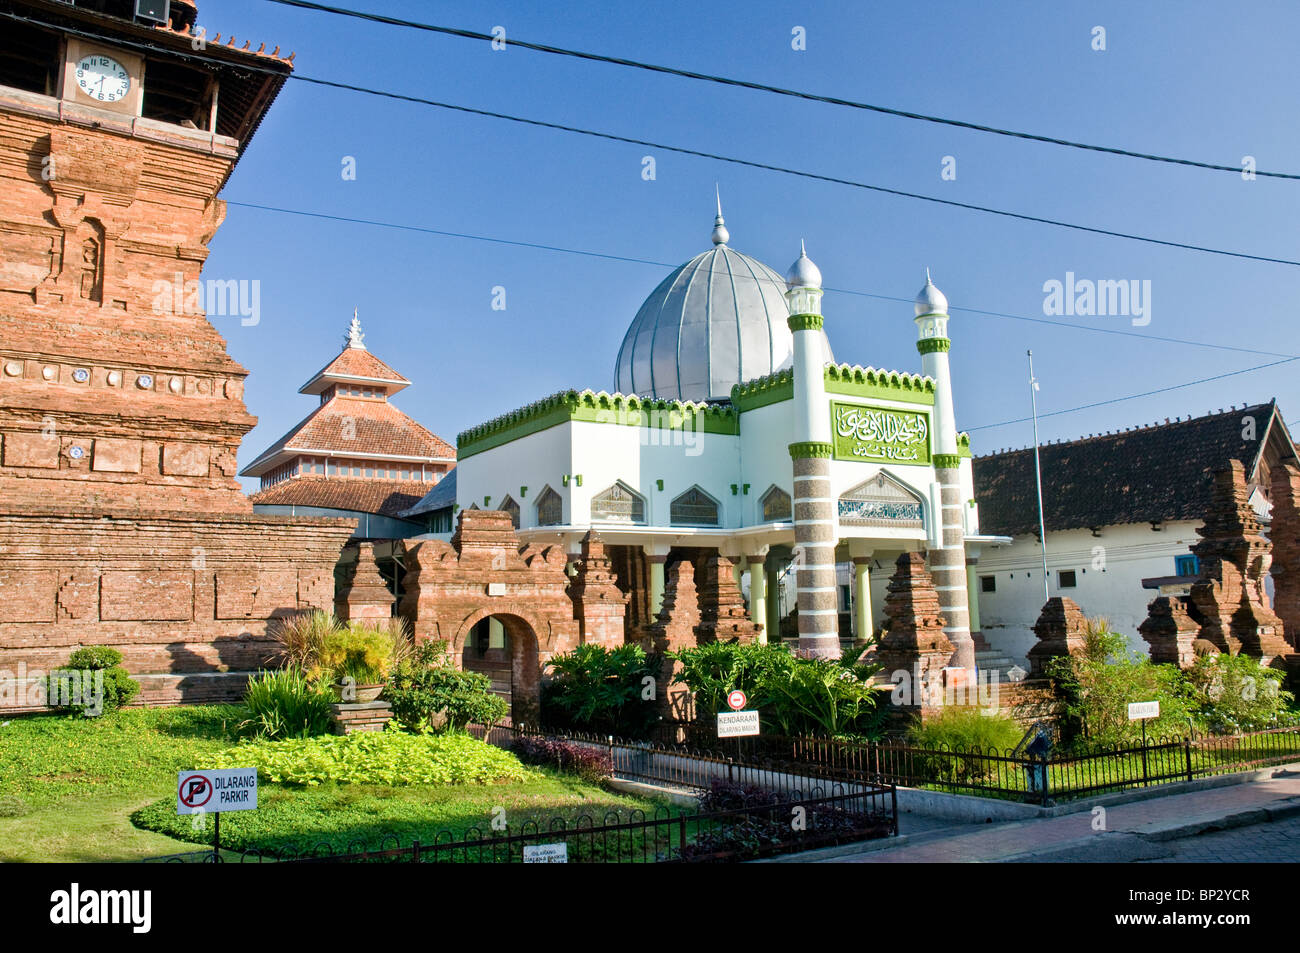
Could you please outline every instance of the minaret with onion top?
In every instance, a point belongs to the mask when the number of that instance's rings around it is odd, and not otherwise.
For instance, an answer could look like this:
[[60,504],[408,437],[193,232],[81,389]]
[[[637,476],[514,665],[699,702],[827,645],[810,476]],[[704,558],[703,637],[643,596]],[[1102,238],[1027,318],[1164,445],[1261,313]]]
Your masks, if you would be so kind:
[[825,389],[821,273],[807,256],[801,241],[801,254],[788,272],[786,297],[790,314],[787,322],[794,339],[793,377],[794,441],[789,446],[793,469],[793,512],[797,562],[795,575],[798,613],[798,654],[808,657],[837,658],[841,653],[838,632],[838,600],[834,554],[837,538],[837,519],[831,490],[830,467],[833,445]]
[[960,465],[949,362],[948,303],[942,292],[931,282],[928,269],[926,283],[915,299],[914,308],[923,373],[935,380],[932,460],[940,489],[941,513],[937,514],[942,535],[942,547],[929,550],[928,560],[945,623],[944,632],[955,647],[950,665],[967,669],[973,676],[975,669],[974,644],[970,629],[967,574],[962,513],[963,503],[959,469]]

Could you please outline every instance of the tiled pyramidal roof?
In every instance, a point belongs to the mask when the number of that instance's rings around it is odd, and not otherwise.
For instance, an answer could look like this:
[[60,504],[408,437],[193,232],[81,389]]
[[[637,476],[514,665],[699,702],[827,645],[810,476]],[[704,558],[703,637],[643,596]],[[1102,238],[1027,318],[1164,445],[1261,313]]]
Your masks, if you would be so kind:
[[251,498],[254,503],[268,505],[295,505],[364,512],[387,516],[398,516],[421,500],[423,485],[408,481],[337,479],[327,479],[323,476],[307,475],[281,482],[257,493]]
[[[1214,471],[1225,467],[1232,458],[1242,462],[1250,478],[1276,413],[1276,403],[1271,402],[1240,409],[1040,447],[1045,525],[1048,531],[1145,522],[1203,519],[1212,496]],[[1036,532],[1038,527],[1033,447],[974,458],[973,465],[974,488],[983,533],[1014,536]],[[1254,417],[1254,439],[1246,439],[1244,417]]]

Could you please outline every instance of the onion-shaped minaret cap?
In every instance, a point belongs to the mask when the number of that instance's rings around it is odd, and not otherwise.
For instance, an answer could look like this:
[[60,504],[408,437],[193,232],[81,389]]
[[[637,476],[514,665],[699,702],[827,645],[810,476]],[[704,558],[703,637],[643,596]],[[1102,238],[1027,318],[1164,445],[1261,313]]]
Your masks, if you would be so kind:
[[786,284],[788,289],[803,287],[820,289],[822,284],[822,276],[819,269],[807,256],[803,240],[801,240],[801,253],[798,259],[791,266],[786,277]]
[[932,282],[930,278],[929,269],[927,269],[926,283],[916,297],[914,303],[915,313],[917,317],[928,314],[947,314],[948,302],[946,297]]

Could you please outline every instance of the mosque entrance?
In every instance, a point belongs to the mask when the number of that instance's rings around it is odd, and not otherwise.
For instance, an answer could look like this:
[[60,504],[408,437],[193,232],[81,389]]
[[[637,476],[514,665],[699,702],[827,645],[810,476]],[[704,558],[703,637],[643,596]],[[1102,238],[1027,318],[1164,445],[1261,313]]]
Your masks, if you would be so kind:
[[462,652],[461,665],[463,669],[485,675],[491,680],[493,693],[510,702],[512,697],[511,641],[501,620],[495,617],[480,619],[471,629]]

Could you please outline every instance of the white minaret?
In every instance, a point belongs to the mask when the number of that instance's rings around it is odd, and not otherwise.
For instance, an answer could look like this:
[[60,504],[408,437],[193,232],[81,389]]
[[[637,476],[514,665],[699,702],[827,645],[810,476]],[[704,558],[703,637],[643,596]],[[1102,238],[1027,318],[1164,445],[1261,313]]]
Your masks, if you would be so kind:
[[830,485],[831,429],[825,390],[821,273],[806,254],[801,241],[801,254],[788,272],[786,297],[790,313],[788,324],[794,339],[793,376],[794,442],[789,445],[793,470],[793,515],[798,562],[795,573],[798,613],[799,655],[832,658],[841,655],[838,633],[838,606],[834,554],[837,538],[837,519]]
[[914,308],[923,373],[936,381],[933,425],[933,459],[942,509],[938,515],[942,541],[941,548],[929,550],[928,559],[946,625],[944,630],[955,649],[950,665],[966,668],[973,676],[975,668],[974,644],[970,628],[967,579],[962,512],[963,503],[959,469],[960,465],[949,362],[948,303],[942,292],[931,282],[928,269],[926,283],[915,299]]

